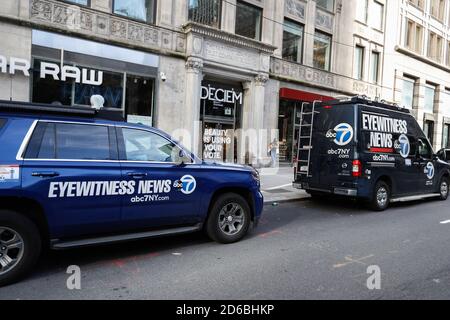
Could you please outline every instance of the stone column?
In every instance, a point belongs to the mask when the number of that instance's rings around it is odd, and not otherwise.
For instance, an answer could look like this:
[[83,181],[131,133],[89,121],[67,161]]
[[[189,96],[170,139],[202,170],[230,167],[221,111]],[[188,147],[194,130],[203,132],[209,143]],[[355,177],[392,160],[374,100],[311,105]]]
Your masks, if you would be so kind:
[[444,99],[445,95],[445,86],[441,85],[436,87],[434,115],[435,119],[434,138],[434,145],[433,147],[436,152],[442,148],[443,132],[445,109],[446,108]]
[[265,91],[265,86],[269,78],[267,74],[261,73],[256,76],[252,82],[243,82],[244,94],[244,102],[242,116],[242,132],[239,137],[238,154],[238,158],[240,162],[250,164],[259,167],[267,161],[266,139],[267,135],[263,132],[264,126],[264,113]]
[[183,119],[183,128],[190,136],[183,141],[183,144],[199,156],[199,127],[200,107],[201,85],[203,77],[203,60],[199,58],[189,57],[186,63],[186,88],[185,109],[182,115]]
[[235,0],[229,0],[227,1],[223,1],[222,4],[222,17],[221,28],[222,30],[227,32],[234,33],[235,31],[236,13],[236,9],[237,1]]

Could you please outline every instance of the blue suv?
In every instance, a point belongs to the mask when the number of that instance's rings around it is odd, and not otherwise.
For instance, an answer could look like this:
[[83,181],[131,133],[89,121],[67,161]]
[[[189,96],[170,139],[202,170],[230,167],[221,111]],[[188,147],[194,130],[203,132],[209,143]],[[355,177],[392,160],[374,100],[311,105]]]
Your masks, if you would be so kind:
[[166,134],[154,128],[106,119],[100,112],[90,108],[69,108],[12,102],[0,102],[0,285],[10,284],[27,273],[37,261],[42,248],[62,249],[103,244],[204,230],[211,239],[221,243],[231,243],[241,240],[247,233],[251,224],[256,226],[262,211],[263,203],[258,172],[250,167],[217,163],[208,163],[199,159]]

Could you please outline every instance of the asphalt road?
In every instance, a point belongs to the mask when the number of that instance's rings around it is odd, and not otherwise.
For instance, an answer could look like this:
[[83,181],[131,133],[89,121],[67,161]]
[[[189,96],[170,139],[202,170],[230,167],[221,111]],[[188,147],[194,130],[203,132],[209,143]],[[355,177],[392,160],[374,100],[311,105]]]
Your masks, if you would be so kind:
[[[316,203],[308,201],[266,207],[261,225],[242,242],[231,245],[219,245],[209,241],[200,234],[142,241],[99,248],[81,249],[47,254],[31,276],[20,283],[0,289],[0,298],[5,299],[450,299],[450,224],[439,223],[450,219],[450,202],[431,201],[400,204],[383,213],[375,213],[367,210],[361,204],[350,201],[326,201]],[[67,275],[66,270],[69,265],[79,265],[82,273],[81,290],[68,290],[66,286]],[[381,290],[369,290],[366,285],[367,268],[372,265],[378,265],[381,271]]]

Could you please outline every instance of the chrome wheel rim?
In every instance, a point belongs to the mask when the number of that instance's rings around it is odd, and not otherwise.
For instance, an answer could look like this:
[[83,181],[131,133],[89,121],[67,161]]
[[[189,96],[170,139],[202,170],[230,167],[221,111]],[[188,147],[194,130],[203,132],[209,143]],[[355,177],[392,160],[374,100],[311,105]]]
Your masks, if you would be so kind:
[[22,238],[19,233],[12,229],[7,227],[0,226],[0,275],[5,274],[13,269],[21,260],[23,256],[24,248],[24,242]]
[[229,203],[224,206],[221,210],[219,214],[219,226],[222,232],[228,235],[235,235],[239,233],[243,228],[245,224],[245,215],[244,210],[240,204],[234,203]]
[[376,198],[377,196],[377,202],[380,208],[386,206],[388,199],[388,193],[386,189],[387,188],[381,187],[377,190]]
[[448,193],[448,183],[445,181],[444,180],[441,184],[440,188],[441,196],[446,197]]

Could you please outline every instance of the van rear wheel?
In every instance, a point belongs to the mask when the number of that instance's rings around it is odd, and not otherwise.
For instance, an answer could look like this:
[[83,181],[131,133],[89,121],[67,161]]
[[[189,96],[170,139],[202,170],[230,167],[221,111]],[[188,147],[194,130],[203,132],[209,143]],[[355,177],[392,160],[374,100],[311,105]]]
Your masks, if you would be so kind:
[[374,191],[371,203],[371,208],[376,211],[383,211],[387,209],[389,205],[390,201],[390,190],[388,185],[383,181],[379,181],[376,185],[374,189]]
[[444,201],[447,200],[447,199],[449,195],[449,179],[446,177],[442,177],[442,178],[439,185],[439,189],[440,199]]

